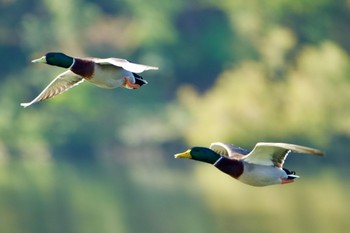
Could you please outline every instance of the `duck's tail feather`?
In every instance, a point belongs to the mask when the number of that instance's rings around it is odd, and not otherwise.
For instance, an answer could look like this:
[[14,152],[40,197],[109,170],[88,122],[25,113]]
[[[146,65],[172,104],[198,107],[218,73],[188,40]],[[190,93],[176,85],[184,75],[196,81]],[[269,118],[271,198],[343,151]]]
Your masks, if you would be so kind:
[[295,174],[297,173],[294,171],[290,171],[287,169],[283,168],[283,169],[287,174],[288,178],[286,179],[292,179],[299,178],[299,176]]
[[144,78],[139,75],[135,73],[133,73],[133,74],[135,78],[135,83],[141,86],[144,85],[148,84],[148,83]]

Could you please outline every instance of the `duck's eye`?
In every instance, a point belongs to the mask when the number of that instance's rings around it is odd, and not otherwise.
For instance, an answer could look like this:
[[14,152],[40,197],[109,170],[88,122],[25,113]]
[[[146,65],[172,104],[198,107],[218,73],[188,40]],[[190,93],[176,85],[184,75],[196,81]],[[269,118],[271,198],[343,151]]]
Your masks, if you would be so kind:
[[193,147],[192,152],[200,152],[200,149],[198,148],[194,148]]

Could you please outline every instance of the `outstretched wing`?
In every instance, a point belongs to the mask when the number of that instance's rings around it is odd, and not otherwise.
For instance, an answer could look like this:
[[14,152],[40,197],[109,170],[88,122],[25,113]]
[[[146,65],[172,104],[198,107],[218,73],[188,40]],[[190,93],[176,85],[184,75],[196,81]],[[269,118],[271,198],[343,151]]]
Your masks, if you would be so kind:
[[39,102],[53,97],[58,95],[71,88],[79,84],[84,80],[81,76],[77,75],[71,71],[69,70],[68,70],[63,73],[59,75],[32,101],[27,103],[21,103],[21,106],[26,107],[27,107],[37,102]]
[[219,142],[215,142],[210,145],[210,149],[221,155],[236,159],[241,159],[243,156],[248,154],[249,152],[249,151],[240,147],[230,144]]
[[263,165],[267,165],[274,166],[281,168],[283,167],[283,164],[289,152],[303,153],[308,154],[314,155],[323,156],[323,152],[319,151],[319,150],[307,147],[292,144],[280,143],[267,143],[261,142],[256,144],[255,148],[244,158],[245,162]]
[[120,67],[131,72],[138,73],[140,73],[146,70],[158,70],[158,67],[144,65],[140,64],[132,63],[124,59],[118,58],[106,58],[104,59],[94,59],[94,62],[98,64],[109,64]]

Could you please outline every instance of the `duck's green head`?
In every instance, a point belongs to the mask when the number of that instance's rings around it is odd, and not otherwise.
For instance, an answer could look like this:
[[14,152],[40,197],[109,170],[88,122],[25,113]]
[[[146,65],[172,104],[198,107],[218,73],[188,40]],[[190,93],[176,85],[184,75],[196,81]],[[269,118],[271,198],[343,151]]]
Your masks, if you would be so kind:
[[71,67],[75,59],[62,53],[56,52],[49,52],[44,56],[38,59],[33,60],[32,62],[36,62],[45,63],[51,65],[67,68]]
[[212,150],[208,148],[202,147],[194,147],[182,153],[179,153],[175,155],[175,158],[186,158],[204,162],[212,164],[214,164],[221,156]]

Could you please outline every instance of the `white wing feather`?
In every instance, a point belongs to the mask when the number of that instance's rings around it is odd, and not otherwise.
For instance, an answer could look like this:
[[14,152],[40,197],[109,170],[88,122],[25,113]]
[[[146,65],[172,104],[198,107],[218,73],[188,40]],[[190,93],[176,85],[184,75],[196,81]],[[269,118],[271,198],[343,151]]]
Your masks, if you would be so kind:
[[26,103],[21,103],[21,106],[26,107],[27,107],[37,102],[39,102],[53,97],[58,95],[79,84],[85,80],[81,77],[82,76],[77,75],[71,71],[69,70],[68,70],[63,73],[57,76],[40,94],[34,99],[30,102]]
[[214,142],[213,144],[212,142],[209,148],[217,153],[221,155],[231,157],[229,158],[241,159],[243,156],[248,154],[249,152],[249,151],[231,144],[224,143],[220,142]]
[[126,60],[127,59],[113,58],[107,58],[103,59],[94,59],[94,62],[98,64],[109,64],[120,67],[131,72],[138,73],[140,73],[146,70],[158,70],[158,67],[144,65],[140,64],[132,63]]
[[321,156],[323,155],[323,152],[312,148],[291,144],[283,143],[269,143],[261,142],[256,144],[255,148],[247,155],[245,156],[244,161],[250,163],[273,166],[282,167],[285,159],[290,151],[298,153],[302,153]]

